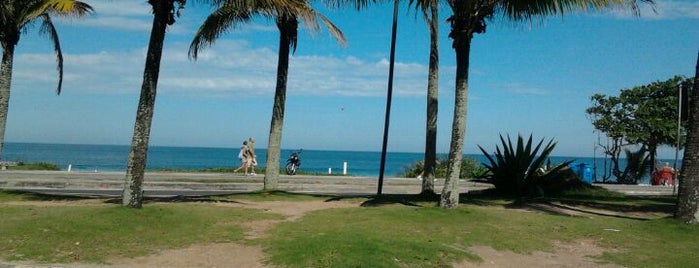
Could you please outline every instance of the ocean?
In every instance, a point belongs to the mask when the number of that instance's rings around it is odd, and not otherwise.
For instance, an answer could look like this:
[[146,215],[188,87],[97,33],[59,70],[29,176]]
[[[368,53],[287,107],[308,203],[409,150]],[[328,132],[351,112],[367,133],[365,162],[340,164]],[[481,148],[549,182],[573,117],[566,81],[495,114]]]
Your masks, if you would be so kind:
[[[67,171],[70,165],[72,171],[87,171],[91,172],[110,171],[125,171],[130,145],[94,145],[72,144],[16,143],[6,143],[4,148],[3,161],[28,162],[43,162],[52,163]],[[193,170],[210,168],[233,167],[239,166],[238,155],[238,148],[171,147],[167,146],[152,146],[149,148],[147,170],[170,169],[184,169]],[[347,163],[347,174],[359,176],[375,177],[379,175],[381,152],[303,150],[301,154],[301,170],[308,172],[326,173],[330,170],[335,174],[342,174],[344,163]],[[423,160],[423,153],[388,152],[386,156],[386,166],[384,175],[388,177],[397,176],[418,161]],[[590,171],[594,181],[600,181],[604,170],[604,158],[555,156],[550,158],[552,163],[558,163],[568,160],[574,160],[575,165],[584,164]],[[266,150],[262,148],[256,148],[259,165],[264,166],[266,158]],[[284,165],[287,157],[296,150],[284,149],[281,153],[280,166]],[[487,161],[483,155],[477,154],[468,154],[464,156],[483,162]],[[673,160],[661,160],[673,164]],[[444,153],[438,157],[447,157]]]
[[[16,143],[6,143],[4,148],[3,161],[26,162],[45,162],[55,164],[63,170],[67,170],[70,164],[72,171],[88,171],[92,172],[107,171],[125,171],[130,145],[94,145],[70,144]],[[184,169],[193,170],[210,168],[233,167],[238,167],[240,163],[237,157],[239,148],[172,147],[168,146],[150,146],[148,153],[147,170],[168,169]],[[342,173],[346,161],[348,174],[360,176],[378,176],[381,152],[340,151],[303,150],[300,156],[301,160],[300,171],[328,173],[329,169],[334,173]],[[385,176],[395,176],[416,161],[422,160],[423,155],[419,153],[409,153],[391,152],[387,154]],[[259,166],[265,165],[267,151],[263,148],[255,148]],[[283,167],[288,156],[297,150],[289,150],[283,149],[281,153],[280,165]]]

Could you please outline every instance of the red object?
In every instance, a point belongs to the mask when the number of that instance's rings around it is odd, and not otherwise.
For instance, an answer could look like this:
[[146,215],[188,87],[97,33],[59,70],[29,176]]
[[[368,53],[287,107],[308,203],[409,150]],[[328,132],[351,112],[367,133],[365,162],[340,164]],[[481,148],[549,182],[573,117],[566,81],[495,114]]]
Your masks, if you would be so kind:
[[665,168],[665,167],[660,170],[656,172],[654,172],[651,176],[651,185],[674,185],[673,173],[674,173],[672,169],[670,168]]

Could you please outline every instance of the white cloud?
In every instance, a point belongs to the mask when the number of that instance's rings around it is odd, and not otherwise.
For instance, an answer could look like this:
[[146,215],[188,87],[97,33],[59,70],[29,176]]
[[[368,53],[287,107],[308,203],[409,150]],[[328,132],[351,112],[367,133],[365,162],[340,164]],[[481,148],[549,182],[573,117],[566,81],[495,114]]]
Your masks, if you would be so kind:
[[77,25],[115,29],[131,31],[150,31],[152,20],[152,8],[146,1],[140,0],[119,0],[103,1],[87,1],[94,8],[95,13],[84,18],[76,21]]
[[95,27],[108,28],[131,31],[149,32],[153,24],[147,20],[147,18],[116,17],[111,17],[105,16],[103,17],[90,17],[86,18],[79,24],[81,25]]
[[85,2],[89,4],[94,8],[97,15],[114,16],[145,16],[143,17],[151,16],[152,12],[151,6],[144,0],[94,0]]
[[[670,1],[656,0],[655,5],[651,5],[643,3],[639,3],[640,11],[640,19],[650,19],[654,20],[669,19],[699,19],[699,2],[695,1]],[[631,10],[621,10],[617,9],[607,13],[619,18],[637,18],[632,15]]]
[[[116,30],[146,32],[150,32],[153,20],[152,7],[144,0],[112,0],[108,1],[103,0],[99,1],[86,1],[94,8],[95,13],[78,20],[71,20],[71,24],[89,27],[104,28],[112,30]],[[189,19],[182,19],[186,13],[182,10],[182,17],[178,18],[176,23],[168,27],[168,32],[178,34],[194,32]]]
[[670,1],[657,1],[656,5],[656,9],[658,13],[658,18],[668,18],[675,19],[684,18],[695,19],[699,19],[699,2],[695,1],[690,2]]
[[[94,8],[95,13],[78,20],[69,20],[72,25],[127,31],[150,32],[153,18],[152,11],[152,7],[148,4],[146,0],[102,0],[98,1],[85,1]],[[176,23],[168,27],[168,34],[193,34],[210,10],[203,4],[195,5],[188,3],[185,9],[180,10],[181,16],[176,19]],[[233,33],[243,34],[254,32],[265,32],[278,31],[273,23],[265,24],[253,23],[243,24],[230,31]]]
[[[196,62],[189,60],[187,54],[188,44],[181,42],[167,45],[162,58],[158,92],[169,94],[217,97],[232,97],[273,94],[276,83],[277,56],[275,50],[265,47],[251,47],[248,42],[236,40],[220,40],[213,47],[203,50]],[[346,58],[314,55],[300,55],[291,57],[290,64],[288,90],[288,95],[381,97],[385,96],[388,72],[387,60],[368,61],[351,56]],[[134,94],[140,90],[145,57],[145,47],[124,52],[106,51],[89,54],[64,54],[64,64],[65,72],[64,89],[73,92],[83,92],[107,94]],[[44,73],[55,72],[55,55],[48,53],[41,54],[20,54],[16,59],[15,78],[16,86],[29,90],[55,86],[56,75],[42,75],[40,80],[35,78],[37,72]],[[421,64],[397,62],[395,66],[394,79],[394,96],[423,96],[426,89],[427,67]]]

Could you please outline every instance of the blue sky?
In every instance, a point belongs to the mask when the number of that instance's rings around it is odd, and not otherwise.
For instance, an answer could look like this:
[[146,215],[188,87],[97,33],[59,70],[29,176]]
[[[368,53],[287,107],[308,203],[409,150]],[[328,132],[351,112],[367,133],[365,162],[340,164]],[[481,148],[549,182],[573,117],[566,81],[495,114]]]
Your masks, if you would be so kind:
[[[553,138],[559,143],[553,155],[591,157],[598,137],[584,111],[590,104],[590,96],[596,93],[617,94],[619,90],[670,78],[676,75],[693,76],[699,44],[699,3],[693,0],[657,1],[656,13],[644,6],[639,17],[631,17],[628,12],[614,11],[557,16],[529,23],[516,23],[497,18],[489,23],[487,34],[475,35],[471,53],[470,86],[465,153],[478,153],[477,145],[493,149],[499,134],[533,134],[535,138]],[[51,43],[32,28],[23,36],[17,48],[5,141],[12,142],[110,144],[130,144],[152,17],[145,0],[84,0],[96,9],[96,14],[85,19],[56,19],[65,60],[63,93],[58,97],[54,92],[57,80]],[[196,62],[187,59],[187,50],[193,34],[210,10],[196,1],[190,1],[175,25],[168,29],[162,63],[150,145],[225,147],[236,147],[249,136],[256,136],[259,148],[266,147],[274,93],[278,43],[278,33],[273,21],[260,19],[232,30],[211,47],[204,50]],[[328,150],[381,151],[388,70],[392,4],[381,4],[364,11],[318,9],[341,29],[348,41],[347,47],[340,46],[324,31],[313,33],[301,29],[298,48],[291,60],[282,147]],[[388,150],[395,152],[422,152],[424,148],[425,98],[429,41],[425,21],[404,3],[400,10],[394,89]],[[448,152],[453,105],[455,62],[448,33],[448,23],[440,24],[441,67],[438,142],[438,152]],[[445,7],[441,11],[444,22],[450,11]]]

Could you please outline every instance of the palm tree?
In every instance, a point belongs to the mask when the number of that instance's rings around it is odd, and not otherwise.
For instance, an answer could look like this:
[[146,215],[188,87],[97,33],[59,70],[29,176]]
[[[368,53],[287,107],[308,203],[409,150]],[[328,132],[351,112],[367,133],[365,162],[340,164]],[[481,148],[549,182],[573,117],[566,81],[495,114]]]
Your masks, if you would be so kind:
[[146,165],[148,145],[155,102],[159,71],[166,29],[168,25],[172,25],[175,21],[175,17],[180,9],[184,7],[186,0],[147,0],[152,7],[154,16],[147,53],[139,102],[137,110],[131,147],[127,162],[127,169],[122,199],[123,206],[133,208],[140,208],[142,204],[143,193],[142,186]]
[[57,68],[59,76],[56,92],[60,94],[62,86],[63,76],[63,57],[57,32],[50,17],[53,16],[82,17],[92,12],[92,7],[85,3],[73,0],[3,0],[0,4],[0,43],[2,47],[2,61],[0,64],[0,161],[2,157],[5,130],[8,113],[12,75],[14,54],[16,46],[20,39],[21,34],[27,31],[27,27],[33,25],[34,22],[40,21],[40,33],[45,35],[52,41],[57,59]]
[[312,31],[319,31],[319,21],[323,23],[329,31],[340,43],[344,44],[345,40],[340,30],[325,17],[313,10],[308,2],[303,0],[297,2],[292,2],[276,4],[265,3],[261,1],[253,8],[242,9],[233,1],[228,2],[211,14],[197,32],[190,48],[190,55],[196,58],[197,52],[203,45],[211,45],[218,36],[236,23],[249,20],[253,15],[273,16],[276,20],[276,24],[280,32],[279,55],[278,59],[277,78],[268,145],[264,183],[264,190],[272,190],[277,189],[280,166],[280,156],[282,132],[285,108],[289,59],[290,53],[296,50],[299,19]]
[[[599,9],[615,6],[623,6],[628,5],[638,15],[636,0],[446,0],[453,12],[449,20],[451,28],[449,36],[452,40],[452,46],[455,50],[456,62],[455,102],[449,155],[448,160],[447,175],[438,206],[446,208],[458,207],[459,199],[458,181],[463,154],[463,147],[465,132],[468,95],[468,76],[471,42],[474,34],[485,33],[486,29],[486,20],[491,19],[497,14],[515,21],[529,21],[536,17],[540,18],[551,15],[565,13],[578,10]],[[652,3],[652,0],[642,0],[640,1]]]
[[434,184],[436,160],[437,121],[438,113],[438,105],[439,53],[438,49],[439,27],[439,18],[438,16],[439,0],[417,0],[416,7],[421,9],[428,26],[430,38],[429,67],[427,87],[426,118],[426,129],[425,150],[423,164],[421,195],[434,194]]
[[[686,223],[699,224],[699,54],[698,52],[693,86],[693,90],[690,90],[690,97],[688,129],[686,145],[684,152],[682,169],[680,174],[677,209],[673,217]],[[689,86],[687,82],[682,86]]]

